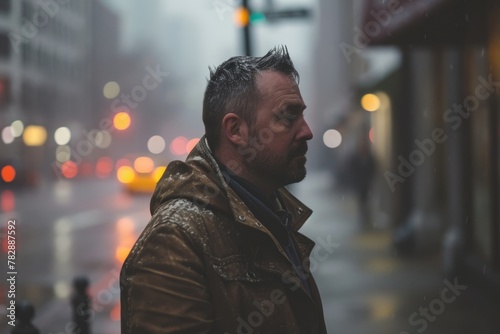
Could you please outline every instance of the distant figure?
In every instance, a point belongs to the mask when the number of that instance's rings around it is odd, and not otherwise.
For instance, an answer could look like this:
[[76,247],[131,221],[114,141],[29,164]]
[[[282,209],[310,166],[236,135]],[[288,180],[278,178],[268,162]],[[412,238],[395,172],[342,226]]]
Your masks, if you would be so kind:
[[283,187],[301,181],[306,175],[306,161],[307,143],[313,136],[303,114],[305,107],[298,85],[299,76],[285,47],[271,49],[264,57],[235,56],[211,71],[203,102],[203,119],[206,133],[184,162],[175,161],[170,164],[157,186],[151,202],[152,218],[133,248],[123,266],[121,274],[121,326],[123,334],[154,333],[267,333],[272,334],[287,333],[326,334],[321,298],[309,268],[308,258],[315,243],[297,231],[311,214],[310,210]]
[[10,333],[13,334],[40,334],[40,332],[32,323],[35,314],[35,310],[33,306],[30,302],[26,301],[19,301],[16,305],[16,313],[17,317],[15,326],[12,329]]
[[90,334],[90,310],[91,306],[90,302],[90,298],[87,293],[87,289],[89,285],[89,280],[85,277],[76,277],[73,282],[73,286],[74,290],[73,295],[71,299],[72,308],[73,312],[73,321],[75,324],[73,331],[74,334]]
[[375,170],[375,162],[371,150],[368,137],[363,136],[358,139],[356,150],[349,162],[349,169],[352,174],[353,187],[358,203],[359,216],[362,226],[368,227],[372,225],[369,204],[369,195]]

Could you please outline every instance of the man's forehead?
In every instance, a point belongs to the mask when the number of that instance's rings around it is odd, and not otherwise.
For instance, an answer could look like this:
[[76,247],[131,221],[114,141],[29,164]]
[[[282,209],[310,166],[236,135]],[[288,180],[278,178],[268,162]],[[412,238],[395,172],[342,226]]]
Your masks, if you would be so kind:
[[299,88],[293,77],[279,72],[273,71],[261,71],[256,77],[256,85],[263,97],[278,94],[296,94],[301,97]]

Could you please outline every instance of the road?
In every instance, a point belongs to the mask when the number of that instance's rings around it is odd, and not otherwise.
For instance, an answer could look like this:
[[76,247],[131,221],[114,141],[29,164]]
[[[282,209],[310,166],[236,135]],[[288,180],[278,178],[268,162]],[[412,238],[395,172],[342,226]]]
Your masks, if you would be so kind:
[[[16,264],[17,270],[16,293],[17,300],[28,299],[36,306],[35,325],[45,333],[70,333],[66,328],[72,319],[68,301],[72,292],[72,281],[76,276],[85,275],[91,282],[91,293],[95,310],[94,326],[97,333],[118,333],[119,307],[118,273],[122,261],[149,219],[149,196],[132,196],[124,191],[115,181],[90,180],[66,182],[45,183],[36,189],[22,189],[13,196],[14,202],[14,211],[2,213],[1,218],[4,223],[12,219],[16,219]],[[108,328],[97,328],[100,322],[105,323]],[[2,293],[3,303],[6,304],[6,293]],[[5,255],[1,260],[6,263]]]
[[[391,248],[391,230],[387,228],[364,228],[359,225],[355,201],[349,195],[332,192],[328,173],[318,172],[310,174],[305,181],[293,188],[293,192],[315,211],[302,231],[320,246],[329,245],[319,258],[312,258],[312,270],[322,294],[324,309],[329,333],[350,334],[407,334],[414,333],[443,334],[496,333],[500,325],[497,315],[498,307],[472,283],[462,281],[460,277],[444,278],[442,274],[438,256],[423,259],[398,257]],[[93,334],[116,334],[120,332],[118,274],[124,258],[149,219],[149,195],[135,196],[125,193],[115,181],[81,180],[64,183],[45,183],[38,189],[17,191],[14,195],[2,192],[2,207],[12,210],[1,214],[2,224],[11,219],[16,219],[17,253],[17,272],[16,293],[18,300],[29,299],[36,307],[35,325],[44,333],[54,334],[71,333],[71,312],[69,301],[74,276],[85,275],[91,282]],[[2,320],[0,332],[11,330]],[[3,303],[8,302],[4,285],[2,295]],[[1,261],[6,263],[6,255],[2,253]]]

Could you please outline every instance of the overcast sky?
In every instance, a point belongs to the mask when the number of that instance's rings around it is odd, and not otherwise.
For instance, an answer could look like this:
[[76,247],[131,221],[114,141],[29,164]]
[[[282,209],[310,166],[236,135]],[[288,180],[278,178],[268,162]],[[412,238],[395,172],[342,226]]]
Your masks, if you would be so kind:
[[[139,40],[148,40],[163,55],[168,70],[176,76],[189,79],[189,85],[182,90],[182,99],[183,110],[177,114],[177,129],[185,128],[198,133],[202,132],[201,121],[201,105],[209,66],[215,66],[232,56],[242,54],[242,32],[233,22],[234,9],[241,2],[234,0],[187,0],[183,1],[159,0],[134,1],[130,0],[104,0],[121,15],[122,48],[129,51],[138,45]],[[313,19],[307,20],[295,20],[273,24],[261,23],[253,27],[254,55],[262,55],[277,44],[287,45],[293,60],[301,76],[301,89],[306,103],[311,94],[311,55],[314,48],[313,29]],[[276,8],[307,7],[314,10],[317,5],[317,0],[274,1]],[[264,0],[255,0],[251,2],[255,10],[262,8]],[[193,122],[193,117],[199,117],[201,122]]]

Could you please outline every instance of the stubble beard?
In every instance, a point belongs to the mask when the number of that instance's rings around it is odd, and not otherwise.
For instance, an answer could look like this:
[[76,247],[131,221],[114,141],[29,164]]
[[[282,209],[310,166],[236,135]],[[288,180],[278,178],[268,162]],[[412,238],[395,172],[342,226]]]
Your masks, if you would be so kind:
[[302,181],[307,174],[305,165],[306,161],[305,152],[307,149],[307,144],[304,144],[306,149],[302,148],[298,153],[297,150],[289,151],[287,155],[284,155],[277,153],[271,151],[264,146],[263,150],[259,151],[252,160],[247,162],[247,167],[255,173],[261,179],[281,187]]

